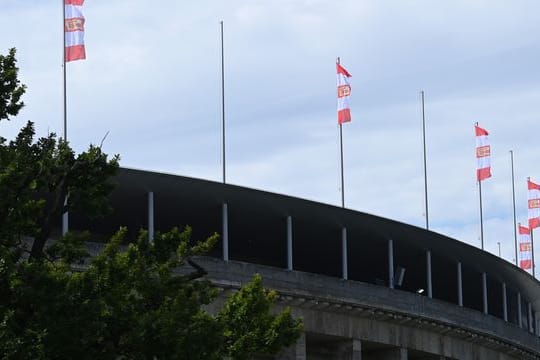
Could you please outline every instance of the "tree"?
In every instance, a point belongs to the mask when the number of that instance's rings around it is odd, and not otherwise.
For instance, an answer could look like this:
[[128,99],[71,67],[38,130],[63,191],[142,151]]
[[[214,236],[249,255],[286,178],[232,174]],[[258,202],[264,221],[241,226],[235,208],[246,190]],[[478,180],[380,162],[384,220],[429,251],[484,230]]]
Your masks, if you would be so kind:
[[21,84],[18,78],[18,69],[16,65],[16,50],[12,48],[7,56],[0,55],[0,72],[1,76],[0,81],[0,121],[3,119],[9,120],[9,116],[15,116],[25,104],[20,100],[25,91],[25,86]]
[[0,139],[0,166],[2,170],[0,174],[0,236],[11,244],[20,244],[21,235],[31,236],[34,240],[30,251],[33,259],[44,256],[44,246],[51,233],[53,223],[66,211],[79,209],[91,216],[103,215],[110,209],[106,198],[113,187],[111,179],[118,167],[118,155],[110,159],[97,146],[90,146],[88,150],[76,156],[64,140],[56,141],[55,133],[34,142],[34,124],[29,122],[20,132],[16,139],[6,144],[4,139]]
[[[78,209],[93,217],[106,214],[109,209],[107,198],[113,187],[112,178],[118,167],[119,156],[110,158],[94,145],[77,156],[65,141],[56,139],[54,134],[35,140],[34,125],[30,121],[12,142],[0,137],[0,358],[5,359],[74,359],[220,359],[224,357],[246,359],[257,353],[273,353],[295,342],[302,328],[300,320],[294,320],[288,309],[275,315],[269,311],[277,293],[263,289],[260,276],[231,296],[217,313],[210,313],[204,308],[217,298],[217,291],[204,277],[205,273],[193,257],[204,255],[216,242],[218,235],[194,243],[189,227],[156,234],[152,243],[148,243],[146,232],[142,231],[136,242],[125,245],[127,230],[123,228],[113,235],[101,254],[89,258],[84,245],[90,233],[68,233],[46,247],[55,220],[66,210]],[[7,57],[0,57],[0,120],[16,116],[23,104],[21,100],[25,87],[18,82],[15,52],[13,48]]]
[[[115,156],[109,160],[107,155],[102,152],[100,147],[90,146],[88,150],[76,156],[66,141],[61,140],[57,141],[54,133],[40,139],[34,143],[34,124],[29,122],[21,130],[16,139],[8,143],[5,138],[0,137],[0,238],[5,245],[16,245],[21,250],[22,235],[29,236],[34,239],[31,251],[32,258],[42,258],[45,244],[51,233],[53,223],[65,211],[80,209],[91,216],[103,215],[109,210],[107,197],[112,188],[111,178],[117,170],[119,157]],[[26,88],[18,79],[18,67],[16,66],[15,49],[11,49],[8,56],[0,56],[0,121],[17,115],[24,104],[21,100]]]
[[[301,330],[301,323],[293,318],[288,310],[276,315],[270,314],[270,307],[276,296],[275,292],[263,290],[260,275],[228,299],[224,307],[215,314],[208,313],[200,307],[209,304],[217,297],[217,292],[208,281],[198,278],[204,273],[192,260],[193,256],[202,255],[214,245],[218,235],[190,246],[191,229],[187,226],[184,230],[174,229],[167,233],[156,235],[153,243],[148,244],[146,231],[141,233],[137,242],[122,249],[121,245],[126,234],[126,229],[121,229],[106,246],[102,253],[91,259],[87,269],[80,272],[71,272],[71,263],[61,256],[57,262],[22,262],[7,292],[11,305],[0,326],[0,344],[6,358],[111,359],[221,359],[227,356],[233,359],[246,359],[257,353],[276,353],[280,349],[295,342]],[[181,274],[175,272],[191,263],[196,270]]]

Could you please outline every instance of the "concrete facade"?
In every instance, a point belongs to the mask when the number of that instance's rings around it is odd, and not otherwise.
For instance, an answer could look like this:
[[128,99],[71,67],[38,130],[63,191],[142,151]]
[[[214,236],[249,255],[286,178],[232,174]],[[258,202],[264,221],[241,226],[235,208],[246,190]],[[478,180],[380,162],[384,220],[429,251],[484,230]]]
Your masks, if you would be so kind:
[[404,291],[306,273],[231,261],[227,262],[211,258],[200,258],[196,261],[208,270],[208,277],[222,292],[222,299],[249,280],[253,274],[258,273],[262,275],[265,286],[277,290],[280,295],[276,308],[290,307],[294,316],[303,318],[305,332],[297,343],[275,358],[280,360],[299,359],[351,359],[358,360],[385,359],[394,360],[421,359],[500,360],[540,358],[540,339],[533,334],[505,321],[483,313],[415,294],[410,294]]

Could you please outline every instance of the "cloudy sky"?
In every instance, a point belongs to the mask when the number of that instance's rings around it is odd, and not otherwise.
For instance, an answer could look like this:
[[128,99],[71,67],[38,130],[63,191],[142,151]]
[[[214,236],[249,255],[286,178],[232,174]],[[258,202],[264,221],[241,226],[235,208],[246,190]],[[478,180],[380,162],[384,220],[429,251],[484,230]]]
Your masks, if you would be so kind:
[[[123,166],[221,181],[221,145],[220,20],[224,20],[228,182],[333,204],[340,205],[339,140],[336,119],[335,59],[338,55],[352,76],[352,122],[344,126],[346,207],[421,226],[425,225],[420,90],[426,91],[426,107],[430,227],[436,231],[480,247],[478,197],[475,168],[473,123],[478,122],[491,133],[493,177],[482,183],[486,250],[496,254],[499,241],[504,259],[514,261],[514,248],[510,149],[514,151],[518,222],[526,222],[526,177],[540,181],[538,129],[540,122],[540,21],[540,2],[533,0],[376,1],[372,0],[214,0],[157,2],[139,0],[85,1],[87,60],[68,63],[68,92],[69,140],[78,152],[107,136],[104,147],[107,152],[121,154]],[[17,47],[21,79],[28,87],[25,108],[14,122],[0,124],[0,134],[11,139],[26,120],[35,121],[39,135],[62,131],[62,1],[0,0],[0,52]]]

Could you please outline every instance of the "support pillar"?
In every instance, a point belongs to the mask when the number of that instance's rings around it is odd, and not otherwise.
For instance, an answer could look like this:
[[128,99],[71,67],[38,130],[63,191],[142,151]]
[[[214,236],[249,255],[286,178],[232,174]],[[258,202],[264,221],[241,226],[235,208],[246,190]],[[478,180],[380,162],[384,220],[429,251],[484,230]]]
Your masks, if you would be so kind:
[[287,270],[292,271],[293,269],[293,242],[292,223],[292,218],[291,216],[287,216]]
[[532,304],[528,302],[527,307],[528,308],[527,310],[528,328],[529,332],[532,333],[534,332],[532,312]]
[[361,341],[358,339],[349,339],[351,340],[346,340],[342,342],[338,345],[337,358],[345,360],[362,360],[361,347]]
[[457,278],[458,298],[458,305],[462,307],[463,307],[463,297],[462,278],[462,267],[461,262],[458,262],[457,265]]
[[229,249],[228,228],[228,204],[223,202],[222,207],[222,252],[223,260],[225,261],[229,261]]
[[540,336],[540,332],[539,327],[540,324],[538,324],[539,322],[538,315],[538,311],[535,311],[534,314],[534,333],[536,336]]
[[508,318],[507,299],[507,294],[506,283],[502,283],[502,295],[503,313],[503,320],[506,322],[508,322]]
[[521,329],[523,327],[522,324],[522,316],[521,299],[521,295],[518,291],[517,296],[517,303],[518,321],[518,325]]
[[279,354],[276,357],[277,360],[306,360],[306,342],[305,333],[302,333],[296,343],[289,347],[285,349]]
[[[67,209],[62,215],[62,236],[64,236],[69,230],[69,215]],[[67,205],[67,195],[64,202],[64,209],[66,209]]]
[[488,297],[487,290],[487,275],[484,271],[482,274],[482,285],[483,305],[483,310],[484,314],[488,315],[488,300],[487,295]]
[[342,229],[342,278],[345,280],[349,279],[348,278],[348,258],[347,237],[347,230],[344,226]]
[[154,238],[154,194],[151,190],[149,193],[148,191],[148,240],[150,243],[153,242]]
[[388,243],[388,261],[389,283],[389,287],[393,289],[394,287],[394,266],[393,245],[393,240],[389,238]]
[[431,256],[431,251],[429,250],[427,251],[426,252],[426,263],[427,283],[427,294],[428,298],[432,298],[433,294],[432,293],[432,275]]

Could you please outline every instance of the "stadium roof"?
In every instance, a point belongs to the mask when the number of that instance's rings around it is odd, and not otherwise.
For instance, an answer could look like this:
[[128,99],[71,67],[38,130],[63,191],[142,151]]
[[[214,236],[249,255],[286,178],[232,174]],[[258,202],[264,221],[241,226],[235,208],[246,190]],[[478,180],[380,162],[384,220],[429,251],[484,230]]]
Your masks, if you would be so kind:
[[[148,226],[148,192],[154,192],[155,231],[166,231],[172,227],[185,224],[192,226],[194,239],[200,239],[213,233],[222,231],[222,203],[228,204],[230,259],[281,267],[286,267],[286,217],[292,216],[294,242],[293,253],[294,269],[340,277],[342,264],[341,229],[347,227],[349,279],[374,283],[380,283],[388,278],[388,240],[393,239],[396,265],[406,269],[403,290],[413,291],[425,287],[426,266],[425,254],[428,249],[432,255],[434,296],[455,303],[456,264],[460,262],[463,267],[463,286],[465,306],[481,309],[481,274],[486,273],[489,279],[488,286],[494,298],[500,298],[498,286],[503,283],[508,286],[510,293],[518,293],[540,312],[540,282],[511,263],[478,248],[440,234],[410,225],[361,212],[289,196],[211,181],[154,172],[121,168],[115,181],[118,185],[111,197],[114,212],[105,218],[91,221],[81,214],[72,216],[71,225],[76,229],[88,229],[97,234],[109,235],[121,225],[128,226],[132,239],[139,230]],[[490,312],[500,313],[501,301],[490,299]],[[211,253],[217,257],[221,257],[221,245]]]

